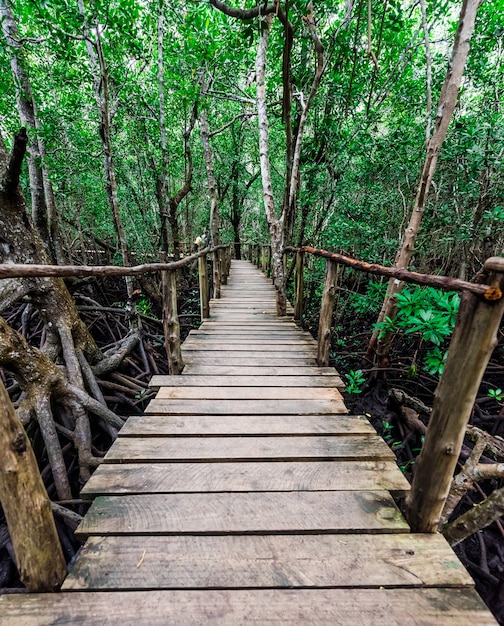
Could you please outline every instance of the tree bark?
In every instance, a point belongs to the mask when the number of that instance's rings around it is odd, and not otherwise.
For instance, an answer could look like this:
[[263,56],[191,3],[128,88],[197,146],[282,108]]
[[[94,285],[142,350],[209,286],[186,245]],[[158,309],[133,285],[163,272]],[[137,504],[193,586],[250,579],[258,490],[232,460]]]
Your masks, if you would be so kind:
[[0,381],[0,496],[15,554],[17,567],[22,581],[31,591],[54,591],[61,585],[66,574],[66,565],[56,528],[50,503],[29,440],[19,419],[16,414],[1,380]]

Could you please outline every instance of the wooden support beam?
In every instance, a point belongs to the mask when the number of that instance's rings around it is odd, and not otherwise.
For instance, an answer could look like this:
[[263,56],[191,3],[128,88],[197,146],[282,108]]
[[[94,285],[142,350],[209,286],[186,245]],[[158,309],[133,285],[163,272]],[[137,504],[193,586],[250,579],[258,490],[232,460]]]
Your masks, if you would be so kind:
[[[504,299],[490,302],[469,292],[464,292],[462,298],[455,328],[451,340],[444,371],[435,393],[432,413],[422,451],[417,460],[411,494],[407,502],[408,520],[414,532],[436,532],[462,445],[466,426],[472,410],[478,389],[491,354],[497,343],[497,333],[504,310]],[[496,257],[487,260],[485,264],[487,283],[498,292],[504,290],[504,258]]]
[[52,591],[59,588],[66,575],[66,565],[56,529],[50,502],[37,465],[29,440],[0,378],[0,497],[14,549],[18,569],[21,580],[31,591]]
[[294,318],[296,321],[300,321],[302,317],[304,305],[303,299],[304,287],[304,253],[301,251],[296,252],[295,279],[295,288],[294,311]]
[[215,249],[212,256],[213,266],[213,299],[220,299],[221,295],[221,277],[220,262],[219,249]]
[[209,298],[208,269],[207,260],[207,255],[199,256],[198,263],[199,284],[200,298],[200,308],[202,321],[210,317]]
[[335,261],[328,259],[326,262],[326,273],[321,305],[319,321],[318,338],[317,363],[318,367],[327,367],[329,362],[329,357],[331,333],[331,326],[338,270],[338,266]]
[[176,271],[163,271],[162,276],[163,302],[163,329],[165,338],[164,343],[168,360],[170,374],[177,375],[181,373],[184,367],[184,363],[182,358],[180,338],[180,327],[178,315],[177,286]]

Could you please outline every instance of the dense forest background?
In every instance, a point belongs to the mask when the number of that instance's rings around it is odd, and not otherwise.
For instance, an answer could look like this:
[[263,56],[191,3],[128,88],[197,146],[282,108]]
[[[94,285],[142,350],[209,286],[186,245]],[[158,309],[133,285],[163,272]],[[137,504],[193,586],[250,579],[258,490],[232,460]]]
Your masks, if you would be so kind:
[[[461,10],[469,3],[458,0],[287,0],[280,2],[179,0],[0,0],[0,104],[1,166],[9,174],[22,145],[28,150],[18,173],[24,198],[0,198],[0,262],[51,262],[61,264],[134,264],[169,259],[193,250],[196,238],[234,245],[236,257],[244,253],[247,244],[273,244],[273,250],[307,244],[383,265],[393,266],[415,203],[428,146],[441,114],[438,103],[450,65]],[[11,325],[1,326],[0,357],[1,374],[26,424],[47,414],[58,424],[59,449],[47,452],[48,438],[33,436],[47,484],[53,500],[71,501],[121,424],[118,417],[141,409],[150,373],[163,370],[159,323],[160,293],[156,280],[92,282],[67,281],[65,286],[22,281],[0,287],[0,313]],[[479,7],[470,49],[408,267],[417,271],[472,280],[489,256],[501,256],[504,245],[504,2],[485,0]],[[382,319],[376,331],[394,335],[396,345],[388,361],[387,379],[429,404],[442,369],[460,298],[456,294],[409,287],[398,296],[396,317]],[[345,270],[339,276],[331,358],[346,378],[351,406],[370,413],[383,401],[381,386],[363,395],[373,363],[363,358],[386,291],[387,283]],[[39,385],[24,379],[12,364],[14,338],[4,329],[11,328],[59,365],[45,391],[53,410],[43,409]],[[503,435],[502,342],[483,384],[476,416],[492,435]],[[411,472],[422,429],[411,437],[401,425],[397,432],[386,406],[375,422],[404,453],[403,468]],[[314,330],[324,275],[324,262],[310,258],[305,269],[309,297],[302,323]],[[504,551],[500,550],[491,565],[474,555],[472,574],[480,574],[490,587],[486,598],[504,612],[499,574],[504,566]],[[182,313],[188,327],[199,318],[194,276],[184,272],[180,279]],[[57,323],[47,301],[78,302],[78,307]],[[89,436],[79,429],[82,410],[99,417]],[[79,452],[79,462],[69,462],[65,436]],[[140,320],[133,321],[123,312],[127,302],[135,304]],[[12,586],[12,570],[0,568],[1,585]],[[95,346],[76,320],[80,315],[96,340]],[[25,203],[34,223],[21,219]],[[57,474],[66,465],[72,480]],[[488,540],[504,536],[500,526]],[[103,394],[91,384],[96,376]],[[99,409],[88,397],[109,407]],[[283,279],[290,290],[289,269]],[[40,356],[41,368],[51,368]],[[26,227],[30,236],[17,236]]]

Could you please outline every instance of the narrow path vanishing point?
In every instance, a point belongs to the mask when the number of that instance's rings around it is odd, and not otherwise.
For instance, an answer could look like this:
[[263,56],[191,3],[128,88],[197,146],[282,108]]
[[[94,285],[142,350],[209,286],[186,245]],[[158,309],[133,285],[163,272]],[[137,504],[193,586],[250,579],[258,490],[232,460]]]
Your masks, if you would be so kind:
[[287,318],[275,316],[275,293],[270,281],[248,262],[233,261],[229,285],[222,287],[223,299],[212,302],[210,319],[189,335],[182,348],[186,365],[182,376],[156,376],[151,384],[160,390],[142,417],[130,417],[100,468],[83,489],[83,497],[95,499],[78,532],[86,542],[59,593],[0,596],[0,623],[16,626],[38,624],[213,624],[221,626],[247,623],[359,625],[483,625],[496,623],[474,590],[472,580],[441,535],[412,535],[391,495],[400,496],[410,487],[395,464],[394,455],[363,416],[349,416],[340,393],[343,384],[334,369],[315,367],[316,342]]

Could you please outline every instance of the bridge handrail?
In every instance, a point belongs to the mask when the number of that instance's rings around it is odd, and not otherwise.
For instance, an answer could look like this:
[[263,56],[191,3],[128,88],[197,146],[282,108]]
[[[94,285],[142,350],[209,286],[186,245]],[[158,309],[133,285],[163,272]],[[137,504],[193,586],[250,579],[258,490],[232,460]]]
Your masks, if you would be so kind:
[[[435,392],[431,416],[421,453],[417,460],[412,487],[406,503],[408,521],[413,532],[438,532],[439,524],[463,441],[465,432],[484,372],[497,341],[497,335],[504,311],[504,257],[488,258],[484,265],[484,277],[487,283],[471,283],[450,277],[429,275],[367,263],[324,250],[304,246],[300,248],[285,248],[284,252],[296,252],[295,277],[295,318],[300,319],[302,314],[304,254],[309,253],[326,259],[326,272],[319,319],[317,362],[319,366],[328,366],[332,318],[338,263],[355,269],[413,283],[433,286],[443,289],[461,291],[461,302],[443,373]],[[252,250],[257,265],[261,267],[260,246],[255,245]],[[493,509],[487,512],[490,521],[496,517]]]

